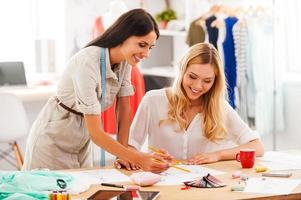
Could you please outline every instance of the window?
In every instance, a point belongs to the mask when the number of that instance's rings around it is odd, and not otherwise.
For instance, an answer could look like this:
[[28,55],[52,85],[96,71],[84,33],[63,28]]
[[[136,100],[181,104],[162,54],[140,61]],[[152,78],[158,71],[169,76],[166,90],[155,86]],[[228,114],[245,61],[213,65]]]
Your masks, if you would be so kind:
[[7,1],[0,1],[0,21],[1,27],[0,44],[0,61],[23,61],[28,68],[25,70],[28,72],[34,72],[34,46],[33,42],[34,35],[33,31],[32,10],[32,5],[30,0],[11,0]]
[[0,61],[22,61],[24,62],[27,74],[29,73],[44,72],[59,72],[58,66],[64,65],[65,59],[64,53],[65,47],[64,36],[64,1],[56,0],[10,0],[8,1],[0,1],[0,23],[1,27],[0,44]]

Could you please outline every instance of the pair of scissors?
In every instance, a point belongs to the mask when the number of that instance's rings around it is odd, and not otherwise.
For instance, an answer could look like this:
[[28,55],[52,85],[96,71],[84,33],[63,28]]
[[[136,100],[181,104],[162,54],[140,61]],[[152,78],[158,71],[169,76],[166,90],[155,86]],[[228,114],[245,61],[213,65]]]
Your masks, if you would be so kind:
[[67,187],[67,183],[62,179],[57,179],[57,184],[61,189],[65,189]]

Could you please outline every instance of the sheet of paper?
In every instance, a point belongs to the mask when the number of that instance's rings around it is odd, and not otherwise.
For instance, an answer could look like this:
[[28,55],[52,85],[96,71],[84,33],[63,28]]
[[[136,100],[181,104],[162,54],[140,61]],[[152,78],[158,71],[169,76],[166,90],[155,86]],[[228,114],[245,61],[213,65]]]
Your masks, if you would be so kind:
[[217,175],[224,174],[224,172],[208,168],[196,165],[176,165],[182,168],[187,169],[191,171],[191,173],[190,173],[177,169],[171,167],[166,171],[160,174],[161,176],[161,181],[156,184],[157,185],[183,185],[184,180],[185,181],[194,180],[198,178],[200,178],[208,174],[209,173],[212,175]]
[[99,172],[100,178],[102,182],[129,182],[131,181],[129,177],[126,175],[122,173],[115,169],[103,169],[105,170],[100,170]]
[[274,152],[270,151],[272,152],[266,152],[263,157],[259,158],[258,159],[262,165],[266,166],[269,170],[296,170],[301,169],[301,156],[293,155],[285,153],[279,152]]
[[288,194],[292,192],[301,182],[301,180],[297,179],[274,178],[273,178],[251,178],[246,182],[246,186],[244,191],[242,192],[254,193],[273,194]]
[[130,182],[130,178],[122,173],[115,169],[103,169],[99,170],[90,170],[74,172],[67,172],[70,174],[75,178],[71,191],[68,191],[73,194],[77,194],[81,192],[87,191],[92,184],[99,184],[103,182],[113,183],[122,182]]

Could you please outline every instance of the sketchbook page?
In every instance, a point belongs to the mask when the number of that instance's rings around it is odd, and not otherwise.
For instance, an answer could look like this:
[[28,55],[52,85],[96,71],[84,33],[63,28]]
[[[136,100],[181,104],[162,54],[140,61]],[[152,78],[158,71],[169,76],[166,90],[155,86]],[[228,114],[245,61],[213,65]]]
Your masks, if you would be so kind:
[[244,191],[242,192],[253,193],[273,194],[288,194],[292,192],[301,182],[301,180],[297,179],[293,179],[273,178],[251,178],[246,182],[246,186]]
[[72,194],[78,194],[84,192],[88,190],[92,184],[100,184],[99,176],[98,178],[97,175],[97,171],[93,171],[95,170],[91,171],[73,172],[68,172],[68,174],[72,175],[74,178],[74,183],[71,187],[71,188],[68,192]]
[[116,182],[131,182],[130,178],[126,175],[115,169],[103,169],[98,171],[100,176],[101,182],[111,182],[109,183]]
[[111,183],[124,182],[131,182],[130,178],[122,173],[115,169],[102,169],[98,170],[90,170],[71,172],[67,172],[70,174],[74,177],[75,181],[74,183],[74,187],[72,187],[72,192],[69,192],[73,194],[79,193],[74,191],[80,191],[82,192],[88,190],[89,186],[93,184],[99,184],[105,182]]
[[269,170],[296,170],[301,169],[301,156],[288,154],[288,153],[277,152],[269,151],[271,152],[266,152],[263,157],[259,158],[258,159],[262,165],[266,166]]
[[161,173],[161,181],[154,185],[183,185],[183,182],[197,179],[207,175],[209,173],[212,175],[217,175],[224,174],[224,172],[196,165],[177,165],[177,166],[191,171],[191,173],[187,172],[174,168],[170,167],[167,171]]

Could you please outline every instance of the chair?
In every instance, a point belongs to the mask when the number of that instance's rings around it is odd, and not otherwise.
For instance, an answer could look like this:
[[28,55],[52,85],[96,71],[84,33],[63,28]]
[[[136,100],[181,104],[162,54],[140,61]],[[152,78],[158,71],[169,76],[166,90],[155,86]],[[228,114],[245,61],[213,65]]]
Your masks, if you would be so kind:
[[[0,158],[5,160],[9,163],[13,165],[17,166],[18,169],[21,169],[23,162],[23,157],[18,146],[17,141],[27,135],[29,128],[29,124],[27,116],[25,110],[21,101],[18,97],[12,94],[4,93],[0,93],[0,143],[9,143],[10,148],[4,151],[0,152]],[[10,160],[14,157],[11,154],[12,151],[14,151],[17,165],[16,165]]]

